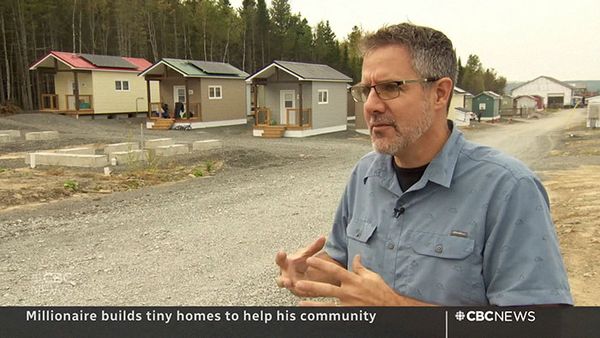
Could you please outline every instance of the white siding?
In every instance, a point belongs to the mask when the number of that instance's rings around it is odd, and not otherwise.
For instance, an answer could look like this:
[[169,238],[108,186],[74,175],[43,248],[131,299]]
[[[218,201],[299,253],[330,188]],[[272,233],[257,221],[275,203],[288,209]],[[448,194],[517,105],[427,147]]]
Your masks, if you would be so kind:
[[524,95],[537,95],[541,96],[544,100],[544,104],[547,105],[549,96],[553,96],[564,95],[564,104],[570,104],[572,100],[572,89],[564,86],[556,82],[544,77],[541,77],[537,79],[513,90],[511,94],[514,97]]
[[536,100],[530,97],[521,97],[516,99],[516,108],[536,108]]

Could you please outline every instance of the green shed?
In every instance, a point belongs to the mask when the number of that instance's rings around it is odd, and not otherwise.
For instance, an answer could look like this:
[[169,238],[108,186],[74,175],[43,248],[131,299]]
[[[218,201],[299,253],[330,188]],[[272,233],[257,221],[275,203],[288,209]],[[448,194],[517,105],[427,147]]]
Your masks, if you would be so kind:
[[481,115],[481,119],[486,120],[494,120],[500,118],[500,114],[501,96],[491,91],[485,91],[473,97],[472,104],[473,112],[478,115]]

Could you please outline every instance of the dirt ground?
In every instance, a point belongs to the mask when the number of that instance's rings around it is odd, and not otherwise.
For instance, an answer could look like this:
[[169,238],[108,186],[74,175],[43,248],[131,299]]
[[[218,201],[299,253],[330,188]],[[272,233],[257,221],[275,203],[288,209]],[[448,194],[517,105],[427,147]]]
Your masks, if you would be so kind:
[[553,217],[560,242],[563,256],[568,273],[572,293],[577,305],[584,306],[596,306],[600,305],[600,271],[597,259],[600,255],[600,190],[597,185],[600,180],[600,165],[591,165],[586,163],[597,163],[600,156],[600,130],[588,129],[581,127],[565,131],[558,146],[550,152],[550,158],[561,160],[567,163],[584,163],[577,167],[560,170],[539,171],[550,197]]
[[[282,166],[314,156],[314,166],[318,162],[315,158],[333,155],[336,149],[318,151],[311,155],[311,147],[323,146],[321,142],[347,143],[352,142],[366,143],[364,136],[355,136],[352,131],[320,139],[310,138],[305,145],[298,145],[303,153],[288,156],[280,151],[269,152],[258,146],[250,152],[236,147],[234,139],[239,135],[227,135],[228,131],[224,129],[224,137],[231,137],[230,146],[218,151],[189,156],[181,156],[147,164],[116,166],[108,177],[100,170],[49,167],[27,168],[22,158],[25,152],[40,149],[78,146],[92,143],[98,147],[101,141],[107,143],[127,141],[118,136],[123,131],[109,123],[104,135],[93,134],[88,136],[74,132],[78,124],[72,119],[63,122],[68,125],[60,132],[71,132],[70,136],[54,144],[28,144],[22,143],[0,144],[0,215],[19,210],[34,210],[56,201],[80,197],[97,199],[115,192],[127,191],[170,182],[201,179],[202,177],[219,176],[227,167],[234,171],[243,168],[261,169]],[[600,254],[600,190],[597,185],[600,180],[600,131],[580,126],[555,132],[548,143],[551,150],[543,156],[548,165],[534,168],[543,180],[551,198],[552,212],[569,277],[571,288],[576,304],[583,306],[600,305],[600,288],[593,286],[600,284],[600,272],[596,263]],[[16,125],[13,120],[3,123],[0,119],[0,129],[18,128],[25,131],[41,130],[40,126],[34,127]],[[487,128],[483,125],[465,131],[467,137],[492,130],[498,126]],[[246,146],[252,146],[252,142],[260,142],[251,137],[238,141]],[[296,140],[282,140],[283,144],[293,145]],[[11,233],[0,233],[0,238],[11,236]],[[236,133],[248,133],[242,129],[237,129]],[[506,125],[498,128],[512,128]]]

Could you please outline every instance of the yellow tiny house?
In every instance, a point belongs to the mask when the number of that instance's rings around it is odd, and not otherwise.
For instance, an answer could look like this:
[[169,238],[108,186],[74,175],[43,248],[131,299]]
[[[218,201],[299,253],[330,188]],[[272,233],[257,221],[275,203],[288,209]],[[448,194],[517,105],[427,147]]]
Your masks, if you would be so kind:
[[[96,116],[101,115],[126,114],[131,115],[146,111],[147,90],[145,81],[136,75],[152,65],[146,59],[126,57],[85,54],[52,51],[31,66],[30,70],[38,72],[38,79],[43,78],[50,80],[44,84],[41,94],[39,110],[64,114]],[[154,85],[150,91],[158,93],[158,86]]]

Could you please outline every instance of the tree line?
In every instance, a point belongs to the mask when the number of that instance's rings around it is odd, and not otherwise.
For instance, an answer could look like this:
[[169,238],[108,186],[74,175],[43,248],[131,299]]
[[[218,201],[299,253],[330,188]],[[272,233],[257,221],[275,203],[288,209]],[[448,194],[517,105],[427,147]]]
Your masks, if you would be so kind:
[[[327,21],[322,21],[312,28],[300,13],[292,13],[289,0],[272,0],[269,5],[263,0],[244,0],[239,8],[233,8],[229,0],[5,0],[0,3],[0,104],[13,103],[28,111],[37,106],[39,94],[34,83],[34,75],[27,69],[37,60],[52,50],[79,53],[141,57],[155,63],[164,57],[212,61],[227,62],[251,74],[276,60],[307,62],[326,64],[351,77],[355,82],[360,80],[362,60],[358,45],[365,32],[356,25],[346,37],[338,38]],[[469,83],[479,84],[480,71],[469,59],[461,74],[465,89],[471,91]],[[484,86],[489,76],[486,69],[483,73]]]

